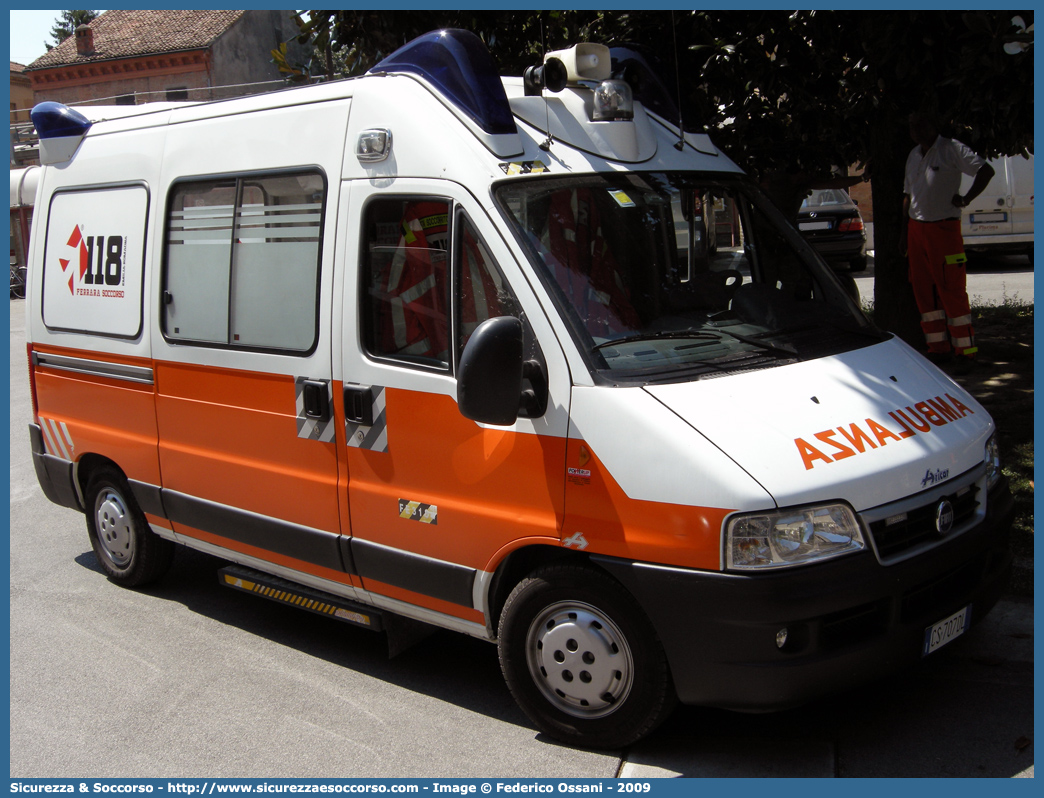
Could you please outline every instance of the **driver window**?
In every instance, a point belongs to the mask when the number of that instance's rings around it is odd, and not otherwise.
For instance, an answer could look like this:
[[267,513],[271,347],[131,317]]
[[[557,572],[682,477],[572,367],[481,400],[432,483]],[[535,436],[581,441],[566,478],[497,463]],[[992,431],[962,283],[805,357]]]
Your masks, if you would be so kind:
[[368,206],[364,222],[363,285],[364,289],[362,313],[365,346],[371,354],[426,366],[449,369],[449,282],[447,270],[449,234],[449,203],[443,199],[379,199]]
[[[451,369],[451,342],[454,338],[457,360],[477,327],[486,319],[506,315],[520,316],[517,305],[484,241],[466,215],[459,208],[454,215],[450,202],[439,198],[397,198],[372,201],[365,211],[361,312],[364,344],[369,354],[415,365],[447,370]],[[454,250],[451,282],[450,248]],[[451,329],[451,307],[455,316]]]

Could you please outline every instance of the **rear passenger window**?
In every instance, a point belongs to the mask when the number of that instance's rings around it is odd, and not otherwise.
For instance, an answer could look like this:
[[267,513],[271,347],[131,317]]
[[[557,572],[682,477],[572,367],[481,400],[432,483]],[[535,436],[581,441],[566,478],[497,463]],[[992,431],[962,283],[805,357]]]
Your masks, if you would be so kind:
[[163,303],[164,334],[170,339],[190,343],[306,354],[316,346],[318,326],[318,297],[325,181],[317,172],[244,176],[178,183],[173,190],[168,211]]

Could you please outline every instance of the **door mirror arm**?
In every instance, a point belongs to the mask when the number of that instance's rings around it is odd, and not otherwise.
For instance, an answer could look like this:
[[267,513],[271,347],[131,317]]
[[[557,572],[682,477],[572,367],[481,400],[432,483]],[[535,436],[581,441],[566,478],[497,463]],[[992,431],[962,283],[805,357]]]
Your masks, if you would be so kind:
[[523,389],[521,397],[520,415],[529,418],[539,418],[545,414],[547,407],[549,394],[547,377],[543,367],[538,360],[530,359],[523,362],[523,383],[529,385]]

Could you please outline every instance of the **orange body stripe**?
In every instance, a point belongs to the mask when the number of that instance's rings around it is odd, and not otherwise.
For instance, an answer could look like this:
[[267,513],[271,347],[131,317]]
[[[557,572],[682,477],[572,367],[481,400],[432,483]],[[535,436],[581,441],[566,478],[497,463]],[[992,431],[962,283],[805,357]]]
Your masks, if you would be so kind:
[[[388,453],[348,449],[352,527],[357,535],[388,546],[479,569],[486,568],[493,554],[520,537],[542,536],[557,539],[563,510],[565,440],[479,426],[461,415],[455,401],[450,397],[388,388],[386,394],[388,427]],[[427,526],[398,517],[399,498],[438,506],[438,526]]]
[[156,363],[157,403],[164,488],[329,532],[340,532],[337,490],[337,443],[322,443],[297,437],[293,377],[176,364]]
[[182,525],[178,525],[177,535],[199,540],[281,566],[313,575],[321,578],[355,587],[361,587],[361,583],[356,576],[276,553],[218,535]]
[[[75,445],[73,460],[78,460],[85,452],[97,453],[119,464],[129,478],[156,485],[160,482],[153,386],[38,366],[35,371],[39,416],[66,423]],[[112,357],[104,354],[54,347],[34,347],[39,352],[135,366],[152,367],[152,361],[137,358]]]
[[465,607],[393,586],[371,579],[365,579],[362,586],[367,590],[391,598],[400,600],[413,605],[433,610],[437,612],[481,624],[485,623],[485,616],[479,611],[471,608]]
[[721,532],[723,519],[733,510],[722,508],[697,507],[632,499],[627,495],[583,441],[570,440],[568,463],[572,465],[585,461],[582,470],[591,473],[571,479],[567,486],[565,537],[581,532],[588,543],[587,551],[639,561],[718,571],[721,566]]

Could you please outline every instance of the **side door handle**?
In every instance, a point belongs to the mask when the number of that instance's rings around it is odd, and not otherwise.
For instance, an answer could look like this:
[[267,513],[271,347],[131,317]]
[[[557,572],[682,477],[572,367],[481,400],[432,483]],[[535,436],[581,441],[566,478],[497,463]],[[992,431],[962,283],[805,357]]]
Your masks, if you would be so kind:
[[365,426],[372,426],[374,422],[373,415],[373,393],[370,386],[356,385],[349,385],[344,388],[344,394],[345,416],[347,421]]
[[305,417],[309,419],[324,422],[329,421],[331,417],[327,382],[313,380],[305,380],[302,385]]

